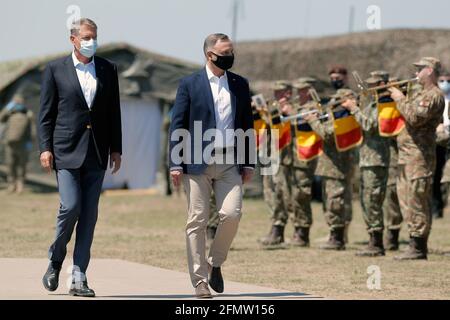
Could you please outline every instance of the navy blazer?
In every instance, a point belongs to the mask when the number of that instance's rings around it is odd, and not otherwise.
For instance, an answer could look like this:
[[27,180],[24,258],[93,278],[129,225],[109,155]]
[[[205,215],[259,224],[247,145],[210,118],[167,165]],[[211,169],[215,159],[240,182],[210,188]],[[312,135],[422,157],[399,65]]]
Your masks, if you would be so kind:
[[117,67],[112,63],[105,59],[95,56],[95,66],[97,81],[97,88],[96,93],[90,110],[86,102],[78,79],[71,55],[48,63],[42,75],[41,97],[38,129],[40,152],[51,151],[54,156],[54,169],[76,169],[81,167],[86,156],[91,134],[95,138],[97,154],[103,170],[107,168],[109,154],[113,152],[122,153],[122,139],[120,101]]
[[[184,173],[191,174],[202,174],[208,165],[201,155],[201,163],[194,164],[194,140],[199,138],[194,135],[194,121],[201,121],[202,125],[202,136],[207,129],[216,129],[216,123],[213,96],[211,90],[210,84],[205,67],[201,70],[182,79],[180,82],[176,97],[176,100],[171,112],[171,122],[169,134],[169,168],[182,167]],[[241,129],[245,132],[250,129],[252,129],[251,135],[246,140],[245,152],[241,156],[246,158],[239,164],[240,170],[244,167],[255,167],[255,160],[252,158],[255,152],[250,152],[255,145],[253,127],[253,119],[251,105],[251,99],[248,81],[244,78],[227,70],[228,83],[231,97],[232,115],[234,118],[234,130]],[[183,139],[172,141],[171,136],[176,129],[184,129],[188,130],[191,136],[191,142],[190,163],[174,163],[171,156],[173,148]],[[211,142],[202,140],[202,153]]]

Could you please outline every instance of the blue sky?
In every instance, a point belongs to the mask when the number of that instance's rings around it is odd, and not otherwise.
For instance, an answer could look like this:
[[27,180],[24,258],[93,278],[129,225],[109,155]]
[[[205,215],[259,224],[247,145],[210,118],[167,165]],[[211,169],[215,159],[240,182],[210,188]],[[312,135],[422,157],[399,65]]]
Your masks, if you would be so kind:
[[[3,2],[0,14],[0,61],[31,57],[71,50],[66,22],[73,12],[66,13],[70,5],[80,7],[81,15],[94,19],[99,25],[99,44],[122,41],[160,53],[195,62],[203,62],[202,43],[204,38],[208,33],[221,32],[231,34],[232,0],[129,0],[125,1],[87,0],[16,0]],[[237,41],[274,39],[298,37],[313,37],[347,33],[350,29],[349,25],[350,7],[354,7],[354,22],[352,26],[354,31],[367,31],[366,23],[369,16],[366,11],[371,4],[380,7],[381,29],[405,27],[410,28],[450,28],[450,1],[446,0],[409,1],[403,0],[337,0],[240,0],[240,14],[238,18]]]

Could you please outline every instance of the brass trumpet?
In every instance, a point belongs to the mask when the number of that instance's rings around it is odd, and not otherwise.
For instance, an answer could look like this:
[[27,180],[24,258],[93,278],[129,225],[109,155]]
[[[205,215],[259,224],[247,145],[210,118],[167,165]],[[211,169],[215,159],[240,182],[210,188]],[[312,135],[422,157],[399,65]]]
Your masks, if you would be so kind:
[[393,87],[400,87],[406,85],[410,85],[418,81],[418,77],[405,80],[398,81],[387,83],[387,84],[368,88],[360,76],[357,71],[353,71],[352,74],[358,87],[361,91],[361,94],[377,94],[379,90],[387,89]]

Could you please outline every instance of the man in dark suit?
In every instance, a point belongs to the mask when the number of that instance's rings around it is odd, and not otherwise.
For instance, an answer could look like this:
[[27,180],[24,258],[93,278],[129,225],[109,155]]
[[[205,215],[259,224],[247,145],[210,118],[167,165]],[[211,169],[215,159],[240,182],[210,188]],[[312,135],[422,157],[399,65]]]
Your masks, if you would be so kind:
[[[181,80],[172,112],[170,132],[170,147],[169,162],[172,179],[176,187],[182,182],[186,190],[188,202],[188,217],[186,232],[188,263],[191,280],[198,298],[212,298],[208,284],[219,294],[224,291],[221,269],[238,228],[242,205],[242,184],[250,180],[252,176],[256,157],[250,93],[248,82],[243,78],[227,70],[231,68],[234,60],[233,45],[230,39],[224,34],[212,34],[205,39],[204,52],[207,60],[205,68]],[[210,207],[210,197],[213,190],[220,219],[215,237],[211,245],[208,260],[205,254],[206,231]]]
[[59,275],[66,253],[66,248],[76,224],[76,236],[73,260],[74,264],[72,285],[68,294],[76,296],[95,296],[94,291],[87,286],[86,273],[90,258],[90,250],[93,239],[95,225],[97,220],[99,199],[104,176],[109,161],[114,174],[120,169],[122,147],[121,118],[117,69],[113,63],[94,55],[97,47],[97,26],[92,20],[83,18],[73,23],[70,38],[74,48],[72,55],[50,62],[46,67],[42,75],[41,104],[39,119],[39,137],[41,165],[50,173],[54,169],[56,173],[60,198],[60,207],[57,219],[55,240],[49,250],[50,265],[43,279],[44,287],[50,291],[56,290],[59,282]]

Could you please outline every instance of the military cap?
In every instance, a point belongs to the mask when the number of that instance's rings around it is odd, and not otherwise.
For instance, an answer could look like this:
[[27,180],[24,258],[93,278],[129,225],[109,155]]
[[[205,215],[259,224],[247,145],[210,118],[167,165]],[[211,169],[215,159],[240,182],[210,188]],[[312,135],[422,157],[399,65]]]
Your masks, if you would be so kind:
[[386,82],[389,81],[389,72],[382,70],[376,70],[370,73],[371,77],[378,77],[383,79],[381,80]]
[[372,76],[364,80],[364,82],[370,85],[373,85],[379,83],[377,82],[385,81],[382,77],[378,76]]
[[298,80],[293,83],[293,87],[297,89],[298,90],[309,88],[313,87],[312,86],[311,83],[306,82],[302,81],[298,81]]
[[298,78],[295,82],[302,82],[311,84],[315,84],[317,81],[318,80],[312,77],[302,77]]
[[277,80],[279,81],[275,81],[272,86],[272,90],[276,91],[281,90],[286,90],[292,88],[292,84],[289,81],[285,80]]
[[348,89],[340,89],[331,97],[335,99],[340,99],[344,97],[351,96],[349,95],[356,96],[356,95],[353,90]]
[[413,63],[414,66],[419,67],[430,67],[439,72],[441,69],[441,63],[439,59],[432,57],[423,57],[417,62]]

